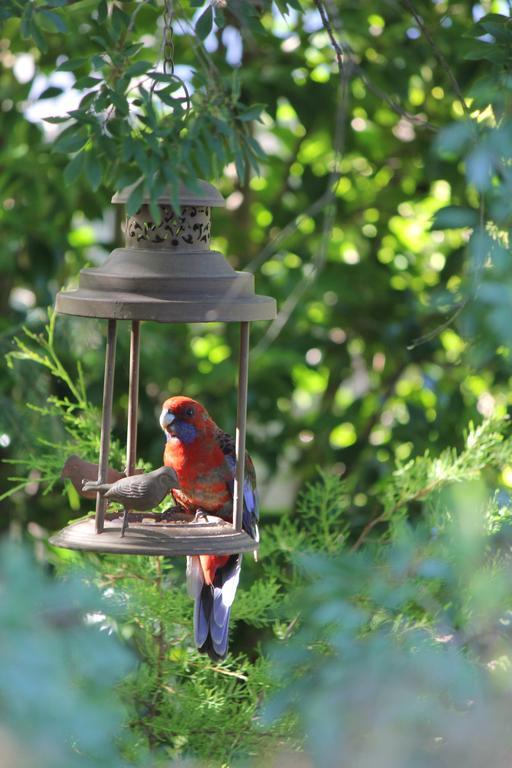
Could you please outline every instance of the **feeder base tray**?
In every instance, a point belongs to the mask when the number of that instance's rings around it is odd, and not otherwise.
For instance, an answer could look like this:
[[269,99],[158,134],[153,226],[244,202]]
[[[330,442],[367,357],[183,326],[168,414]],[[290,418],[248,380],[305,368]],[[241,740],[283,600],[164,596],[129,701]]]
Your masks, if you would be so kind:
[[49,541],[52,545],[68,549],[119,554],[138,554],[172,556],[179,556],[205,554],[225,555],[258,550],[258,544],[244,531],[235,531],[229,522],[189,522],[182,519],[162,522],[156,520],[154,515],[148,516],[130,513],[129,524],[124,536],[121,538],[122,516],[111,519],[105,519],[105,526],[102,533],[96,534],[94,517],[79,520],[69,525],[51,537]]

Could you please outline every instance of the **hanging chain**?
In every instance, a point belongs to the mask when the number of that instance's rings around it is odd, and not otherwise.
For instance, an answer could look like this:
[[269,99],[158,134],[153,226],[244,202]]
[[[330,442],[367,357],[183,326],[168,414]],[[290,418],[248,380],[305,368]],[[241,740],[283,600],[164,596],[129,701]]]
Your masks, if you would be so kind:
[[164,21],[163,42],[163,70],[165,74],[174,74],[174,32],[172,24],[173,20],[173,0],[164,0],[164,6],[163,17]]
[[[187,115],[191,109],[191,101],[189,92],[183,79],[175,74],[174,49],[174,31],[173,27],[174,13],[173,0],[163,0],[163,18],[164,26],[161,53],[163,61],[163,73],[170,76],[178,82],[185,96],[177,101],[182,103],[182,107]],[[158,94],[156,79],[149,90],[151,99],[155,93]]]

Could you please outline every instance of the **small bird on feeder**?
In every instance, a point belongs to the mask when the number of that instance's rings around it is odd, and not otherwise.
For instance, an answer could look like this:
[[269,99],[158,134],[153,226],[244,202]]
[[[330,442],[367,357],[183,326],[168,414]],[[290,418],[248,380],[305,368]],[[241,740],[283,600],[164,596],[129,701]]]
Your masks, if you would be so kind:
[[[165,400],[159,422],[167,437],[164,453],[164,464],[176,471],[180,489],[173,489],[172,494],[176,502],[188,511],[207,518],[211,515],[227,520],[232,520],[234,482],[236,467],[235,440],[218,427],[201,404],[189,397],[177,396]],[[223,659],[227,655],[229,617],[239,580],[242,554],[229,555],[203,555],[187,557],[187,584],[189,593],[195,600],[194,623],[195,642],[200,652],[206,653],[214,660]],[[259,517],[254,464],[247,453],[243,493],[243,529],[257,542]]]
[[145,511],[153,509],[164,499],[171,489],[176,489],[179,485],[176,472],[166,465],[152,472],[125,477],[112,483],[85,482],[81,489],[85,491],[95,491],[110,502],[119,502],[125,507],[121,535],[124,536],[128,522],[128,510]]

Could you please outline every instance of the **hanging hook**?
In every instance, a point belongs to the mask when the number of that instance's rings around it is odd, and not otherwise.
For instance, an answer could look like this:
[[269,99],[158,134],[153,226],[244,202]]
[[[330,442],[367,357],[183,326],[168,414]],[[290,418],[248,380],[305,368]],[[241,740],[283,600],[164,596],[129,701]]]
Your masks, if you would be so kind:
[[[164,0],[163,11],[163,18],[164,24],[162,46],[163,73],[176,81],[184,92],[185,98],[181,100],[186,102],[185,110],[188,114],[191,108],[191,101],[189,92],[183,79],[175,74],[174,51],[174,31],[173,27],[174,13],[173,0]],[[157,81],[155,80],[150,89],[151,98],[154,94],[158,95],[158,91],[156,91]]]

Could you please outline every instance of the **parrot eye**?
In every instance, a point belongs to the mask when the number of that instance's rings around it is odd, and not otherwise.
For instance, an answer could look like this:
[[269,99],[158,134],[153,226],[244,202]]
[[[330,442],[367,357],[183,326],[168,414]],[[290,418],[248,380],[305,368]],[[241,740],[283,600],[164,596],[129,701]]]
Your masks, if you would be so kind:
[[185,414],[188,416],[193,416],[194,414],[194,409],[190,407],[185,410]]

